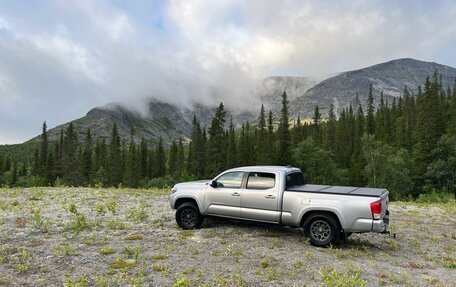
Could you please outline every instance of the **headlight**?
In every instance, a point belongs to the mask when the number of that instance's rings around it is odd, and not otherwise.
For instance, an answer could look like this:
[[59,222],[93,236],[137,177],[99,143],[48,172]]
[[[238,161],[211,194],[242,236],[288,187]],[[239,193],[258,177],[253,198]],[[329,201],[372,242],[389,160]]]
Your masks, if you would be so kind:
[[171,189],[171,193],[175,193],[177,190],[178,189],[174,187]]

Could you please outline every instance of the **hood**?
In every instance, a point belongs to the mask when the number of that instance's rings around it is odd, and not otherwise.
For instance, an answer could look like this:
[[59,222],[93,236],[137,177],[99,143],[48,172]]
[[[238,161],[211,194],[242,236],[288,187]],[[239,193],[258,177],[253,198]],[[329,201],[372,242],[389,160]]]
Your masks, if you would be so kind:
[[196,189],[206,185],[206,184],[211,182],[211,180],[199,180],[197,181],[193,181],[189,182],[179,183],[174,186],[174,188],[181,189],[179,188],[191,189],[195,188]]

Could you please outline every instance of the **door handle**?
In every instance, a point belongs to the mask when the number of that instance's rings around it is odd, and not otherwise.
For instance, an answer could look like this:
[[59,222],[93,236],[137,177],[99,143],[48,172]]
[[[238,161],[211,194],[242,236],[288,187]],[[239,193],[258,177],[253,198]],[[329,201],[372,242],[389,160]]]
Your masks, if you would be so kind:
[[231,193],[232,196],[240,196],[240,193],[236,192]]
[[273,195],[266,195],[265,198],[270,199],[274,199],[277,198]]

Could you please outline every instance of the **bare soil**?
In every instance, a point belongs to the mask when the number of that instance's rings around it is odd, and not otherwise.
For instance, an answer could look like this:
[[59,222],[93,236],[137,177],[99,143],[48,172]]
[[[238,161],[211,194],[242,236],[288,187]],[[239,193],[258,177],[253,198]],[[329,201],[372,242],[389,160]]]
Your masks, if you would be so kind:
[[353,234],[345,245],[329,248],[314,248],[303,235],[301,229],[220,219],[206,219],[202,229],[187,231],[181,230],[175,223],[173,210],[168,206],[168,190],[152,190],[73,188],[0,189],[0,286],[364,286],[456,286],[456,203],[422,205],[399,202],[391,204],[391,231],[397,233],[397,239],[377,234]]

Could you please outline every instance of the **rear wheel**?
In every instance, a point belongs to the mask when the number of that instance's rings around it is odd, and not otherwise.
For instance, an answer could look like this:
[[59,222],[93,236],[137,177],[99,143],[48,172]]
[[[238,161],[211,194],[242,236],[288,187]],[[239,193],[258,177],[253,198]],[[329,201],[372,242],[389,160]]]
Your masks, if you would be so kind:
[[198,228],[202,225],[203,221],[203,217],[200,213],[198,208],[196,204],[192,202],[188,202],[181,205],[177,208],[176,215],[176,221],[179,226],[184,229],[191,229]]
[[337,244],[338,242],[340,231],[339,225],[337,221],[333,216],[326,214],[315,214],[308,217],[305,221],[303,225],[305,235],[310,238],[310,243],[315,246],[321,247],[325,247],[331,244]]

